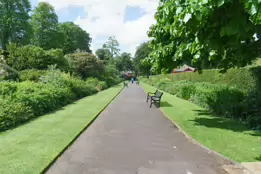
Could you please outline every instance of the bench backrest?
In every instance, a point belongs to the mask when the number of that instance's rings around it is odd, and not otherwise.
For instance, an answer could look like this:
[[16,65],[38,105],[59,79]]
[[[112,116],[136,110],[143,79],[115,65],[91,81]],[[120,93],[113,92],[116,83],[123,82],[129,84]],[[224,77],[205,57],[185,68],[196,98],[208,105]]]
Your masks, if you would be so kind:
[[155,94],[155,97],[160,98],[161,98],[161,97],[163,94],[164,93],[157,90]]

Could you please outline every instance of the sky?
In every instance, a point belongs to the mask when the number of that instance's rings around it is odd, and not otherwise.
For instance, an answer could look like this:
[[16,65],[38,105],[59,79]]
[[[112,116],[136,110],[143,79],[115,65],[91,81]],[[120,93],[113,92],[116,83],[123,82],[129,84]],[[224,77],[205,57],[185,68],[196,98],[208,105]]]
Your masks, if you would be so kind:
[[50,4],[54,6],[60,22],[71,21],[78,25],[85,30],[91,35],[92,39],[92,43],[91,45],[93,52],[101,47],[107,41],[110,36],[114,36],[118,40],[120,44],[120,48],[122,52],[130,52],[133,56],[137,46],[143,42],[148,41],[147,32],[150,26],[155,22],[154,17],[158,4],[158,0],[30,0],[33,8],[41,1],[49,2]]

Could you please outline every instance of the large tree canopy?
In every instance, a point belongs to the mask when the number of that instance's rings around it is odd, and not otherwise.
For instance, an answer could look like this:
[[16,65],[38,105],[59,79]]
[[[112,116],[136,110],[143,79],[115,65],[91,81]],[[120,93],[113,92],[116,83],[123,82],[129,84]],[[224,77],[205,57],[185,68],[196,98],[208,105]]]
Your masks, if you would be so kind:
[[40,2],[37,7],[33,10],[32,19],[31,24],[32,22],[33,32],[33,37],[32,42],[34,45],[39,46],[47,50],[47,49],[56,48],[61,48],[62,46],[64,37],[61,31],[59,31],[58,22],[58,18],[56,14],[53,6],[52,6],[48,3],[44,2]]
[[111,52],[107,49],[103,48],[99,48],[101,49],[97,49],[95,53],[97,57],[101,60],[107,61],[111,59],[113,56]]
[[134,59],[133,60],[134,68],[137,74],[144,74],[142,75],[148,74],[149,70],[150,72],[151,66],[150,64],[144,64],[147,62],[143,62],[144,59],[148,57],[152,50],[149,46],[149,42],[145,42],[141,44],[137,47],[137,48]]
[[91,53],[90,46],[91,39],[88,33],[82,29],[77,25],[76,25],[72,22],[64,22],[59,25],[60,29],[63,32],[64,36],[64,42],[62,47],[64,51],[66,54],[75,52],[78,48],[79,49],[83,51]]
[[[240,66],[245,66],[259,55],[260,45],[259,41],[261,25],[261,1],[257,0],[161,0],[155,16],[157,23],[151,26],[148,36],[153,38],[150,45],[154,50],[146,61],[154,64],[152,70],[158,73],[162,71],[169,71],[179,64],[186,62],[190,62],[199,68],[204,64],[208,64],[209,62],[217,67],[226,69],[231,67]],[[256,34],[257,38],[252,37]]]
[[108,49],[113,56],[114,57],[118,55],[120,51],[119,47],[119,43],[116,39],[115,37],[109,37],[108,41],[103,45],[104,50],[105,49]]
[[118,56],[115,58],[116,66],[119,71],[128,71],[133,69],[132,61],[131,56],[131,55],[132,54],[124,52],[119,56]]
[[7,44],[11,42],[19,44],[27,44],[29,40],[28,33],[29,35],[29,18],[30,20],[29,14],[28,14],[31,8],[31,6],[28,0],[0,0],[0,44],[3,49],[6,50],[6,48]]

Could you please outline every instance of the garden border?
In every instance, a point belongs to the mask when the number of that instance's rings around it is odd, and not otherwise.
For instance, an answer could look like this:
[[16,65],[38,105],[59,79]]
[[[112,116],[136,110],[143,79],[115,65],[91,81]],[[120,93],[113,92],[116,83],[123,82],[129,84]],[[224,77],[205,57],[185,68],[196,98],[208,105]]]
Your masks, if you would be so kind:
[[[245,168],[242,164],[235,161],[226,157],[219,153],[215,151],[210,149],[197,141],[187,134],[174,120],[170,119],[164,111],[160,108],[159,108],[164,117],[167,117],[165,118],[172,122],[173,125],[177,127],[180,132],[190,141],[192,141],[190,142],[199,146],[199,147],[204,149],[210,153],[212,153],[228,161],[237,167],[246,171],[250,174],[254,174],[252,172]],[[143,82],[142,83],[144,84],[152,87],[156,89],[158,89],[150,85]],[[141,87],[142,89],[145,93],[146,95],[146,91],[142,88],[144,87]],[[162,90],[159,91],[162,91],[169,94],[169,93]],[[171,93],[170,95],[172,95]]]

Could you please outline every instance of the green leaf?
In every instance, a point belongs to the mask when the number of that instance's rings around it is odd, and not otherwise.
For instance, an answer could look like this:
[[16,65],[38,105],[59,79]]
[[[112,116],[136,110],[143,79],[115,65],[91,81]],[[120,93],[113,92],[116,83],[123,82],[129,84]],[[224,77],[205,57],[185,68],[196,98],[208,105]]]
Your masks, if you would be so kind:
[[196,13],[196,19],[199,21],[203,20],[202,19],[202,12],[201,14],[198,10]]
[[217,53],[213,50],[211,50],[209,54],[211,56],[215,55]]
[[218,7],[220,7],[224,4],[224,0],[218,0],[218,5],[217,3]]
[[176,15],[177,15],[182,12],[183,7],[182,9],[182,7],[178,7],[176,10]]
[[183,20],[186,24],[191,18],[193,16],[189,13],[187,13],[184,18]]
[[200,57],[200,53],[198,53],[194,55],[194,59],[199,59]]
[[255,5],[253,3],[249,12],[252,16],[253,15],[257,13],[257,10]]
[[202,2],[202,4],[207,4],[208,2],[208,0],[201,0]]
[[220,33],[221,38],[222,37],[226,34],[225,29],[225,27],[222,27]]

